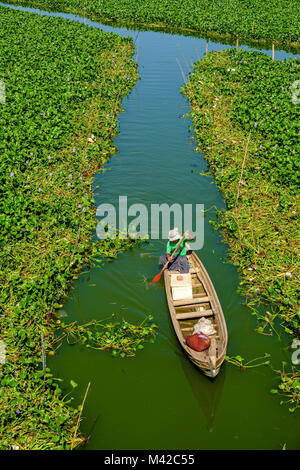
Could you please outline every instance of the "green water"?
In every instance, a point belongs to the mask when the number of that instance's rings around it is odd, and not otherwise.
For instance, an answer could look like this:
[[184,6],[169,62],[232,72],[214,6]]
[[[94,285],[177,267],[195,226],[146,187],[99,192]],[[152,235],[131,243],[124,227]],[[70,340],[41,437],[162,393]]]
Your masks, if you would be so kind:
[[[90,437],[85,449],[280,449],[285,442],[288,449],[299,449],[299,420],[279,403],[279,398],[268,391],[276,385],[275,375],[269,368],[263,367],[242,372],[225,362],[218,377],[213,381],[202,375],[185,357],[175,337],[169,316],[163,284],[153,285],[148,282],[158,271],[157,259],[164,251],[165,241],[158,240],[122,255],[118,259],[84,273],[75,284],[61,313],[65,321],[84,323],[90,320],[110,317],[112,313],[133,322],[142,320],[151,313],[159,327],[159,334],[155,344],[149,344],[134,358],[121,359],[112,357],[110,353],[96,351],[77,346],[64,345],[49,363],[56,376],[64,379],[63,386],[68,391],[71,378],[79,384],[74,394],[74,407],[81,403],[87,384],[91,384],[85,407],[81,430]],[[149,207],[151,203],[205,204],[205,209],[224,207],[224,200],[211,178],[198,175],[208,168],[201,154],[195,152],[190,140],[190,120],[180,117],[189,110],[188,101],[180,93],[183,77],[180,65],[187,76],[192,64],[204,55],[206,43],[204,39],[146,31],[140,32],[104,26],[85,19],[89,26],[132,36],[136,41],[140,80],[130,95],[123,102],[125,113],[120,115],[120,134],[114,141],[120,152],[111,158],[106,171],[95,176],[96,207],[103,202],[118,205],[119,194],[128,196],[128,204],[142,203]],[[243,305],[243,299],[236,292],[239,280],[236,268],[225,262],[226,248],[219,235],[209,226],[210,212],[205,218],[205,232],[204,247],[198,253],[210,274],[223,308],[228,328],[228,355],[239,354],[249,360],[270,352],[274,366],[279,368],[282,360],[290,364],[292,351],[289,340],[255,334],[256,320]],[[208,50],[218,50],[228,46],[211,42]],[[80,22],[84,19],[71,15],[60,15]],[[281,51],[276,53],[276,58],[288,57],[287,53]]]

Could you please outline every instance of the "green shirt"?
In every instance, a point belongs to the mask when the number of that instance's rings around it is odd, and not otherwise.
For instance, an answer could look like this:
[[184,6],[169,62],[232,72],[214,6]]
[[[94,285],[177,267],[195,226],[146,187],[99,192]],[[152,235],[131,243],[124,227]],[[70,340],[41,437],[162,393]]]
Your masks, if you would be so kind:
[[[189,240],[189,238],[184,238],[180,245],[180,249],[179,247],[175,254],[176,257],[178,253],[180,256],[184,256],[186,255],[186,251],[185,242]],[[178,243],[168,241],[166,253],[171,255],[176,248],[179,244],[179,242],[176,242]]]

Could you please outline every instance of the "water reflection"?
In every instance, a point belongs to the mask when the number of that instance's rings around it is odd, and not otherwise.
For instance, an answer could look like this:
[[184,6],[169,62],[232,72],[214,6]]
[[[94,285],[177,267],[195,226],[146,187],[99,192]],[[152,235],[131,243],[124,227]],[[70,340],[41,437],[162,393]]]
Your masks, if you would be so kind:
[[[223,365],[217,377],[212,380],[202,375],[196,367],[183,355],[181,355],[180,360],[184,374],[190,386],[194,396],[199,404],[200,407],[206,420],[206,427],[208,432],[213,432],[216,418],[217,409],[221,401],[225,382],[226,370],[226,364]],[[192,416],[186,419],[193,419]]]

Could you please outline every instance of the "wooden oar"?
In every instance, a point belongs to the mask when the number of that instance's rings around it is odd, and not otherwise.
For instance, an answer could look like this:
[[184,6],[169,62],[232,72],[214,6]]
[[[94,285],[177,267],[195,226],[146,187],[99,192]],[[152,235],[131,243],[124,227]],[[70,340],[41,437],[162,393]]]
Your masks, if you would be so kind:
[[173,253],[172,254],[170,259],[164,266],[160,273],[157,275],[155,277],[152,281],[153,282],[158,282],[161,278],[161,276],[164,271],[165,270],[172,259],[177,250],[181,244],[185,237],[185,234],[184,234],[177,246]]

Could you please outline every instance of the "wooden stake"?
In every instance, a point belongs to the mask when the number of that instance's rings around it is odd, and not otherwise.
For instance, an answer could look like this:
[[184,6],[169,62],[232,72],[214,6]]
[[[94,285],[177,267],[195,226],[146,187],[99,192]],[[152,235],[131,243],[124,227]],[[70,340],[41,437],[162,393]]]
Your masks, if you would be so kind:
[[254,235],[253,230],[252,218],[250,214],[250,210],[249,213],[250,223],[252,239],[253,247],[253,251],[255,267],[255,270],[257,270],[256,258],[255,243]]
[[254,31],[254,20],[252,23],[252,34]]
[[208,54],[208,44],[206,44],[206,57]]
[[237,38],[236,48],[238,52],[239,46],[239,39]]
[[87,394],[90,386],[90,382],[89,382],[85,393],[81,407],[80,413],[77,421],[75,430],[71,445],[71,450],[73,450],[74,444],[76,438],[78,427],[80,422],[81,416],[83,409]]
[[275,56],[275,47],[273,43],[272,45],[272,60],[274,60]]
[[248,147],[250,139],[251,133],[249,133],[246,146],[243,160],[242,164],[240,177],[237,190],[237,195],[235,205],[235,209],[237,206],[238,201],[239,197],[239,194],[240,186],[243,174],[244,168],[245,163],[248,150]]

